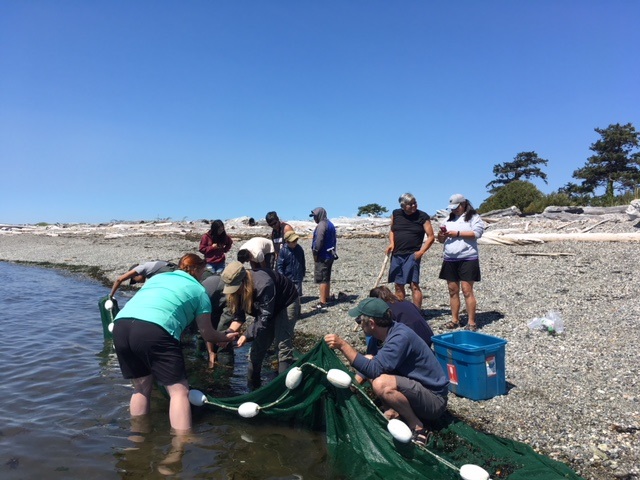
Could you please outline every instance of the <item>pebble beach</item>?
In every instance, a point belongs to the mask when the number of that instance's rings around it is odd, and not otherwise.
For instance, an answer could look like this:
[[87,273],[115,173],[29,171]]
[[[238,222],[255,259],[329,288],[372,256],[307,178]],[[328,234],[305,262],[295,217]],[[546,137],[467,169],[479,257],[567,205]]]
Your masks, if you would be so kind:
[[[529,444],[538,452],[565,463],[586,479],[640,479],[640,318],[639,241],[616,241],[615,235],[638,234],[640,222],[614,214],[603,223],[602,218],[578,217],[570,223],[542,218],[509,217],[488,223],[487,232],[567,234],[567,239],[513,245],[480,244],[482,281],[476,284],[479,332],[505,339],[507,394],[477,402],[450,394],[449,411],[482,431]],[[200,237],[209,227],[204,221],[83,225],[0,226],[0,260],[75,270],[90,275],[109,285],[133,264],[151,260],[178,260],[184,253],[197,252]],[[308,273],[303,286],[302,316],[295,329],[302,334],[321,339],[326,333],[337,333],[361,350],[365,341],[346,312],[374,287],[383,266],[389,219],[336,219],[339,258],[334,265],[331,289],[337,300],[324,311],[314,311],[318,291],[312,280],[311,234],[315,225],[311,222],[290,222],[302,237],[300,243],[306,252]],[[443,326],[451,319],[446,284],[437,278],[442,259],[442,246],[436,242],[423,258],[421,269],[424,315],[436,334],[448,332]],[[232,260],[243,241],[253,236],[268,236],[267,225],[228,221],[225,226],[235,243],[227,258]],[[555,312],[564,322],[564,332],[554,335],[527,327],[533,319],[547,316],[548,312]],[[586,232],[612,235],[612,241],[579,241],[570,235]],[[96,312],[96,330],[100,331],[99,316]]]

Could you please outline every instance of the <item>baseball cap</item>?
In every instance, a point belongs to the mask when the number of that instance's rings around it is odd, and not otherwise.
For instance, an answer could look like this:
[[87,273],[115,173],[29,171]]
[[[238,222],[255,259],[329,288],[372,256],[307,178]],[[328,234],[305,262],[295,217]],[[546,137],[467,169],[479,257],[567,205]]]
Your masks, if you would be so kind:
[[224,294],[230,294],[236,292],[240,287],[244,278],[246,277],[246,271],[242,263],[238,261],[233,261],[226,266],[221,275],[221,279],[225,285],[223,291]]
[[298,240],[299,238],[299,236],[293,231],[288,231],[284,236],[284,241],[287,242],[293,242]]
[[455,194],[450,197],[448,209],[452,210],[456,209],[459,205],[461,203],[466,201],[465,197],[463,195],[459,194]]
[[375,318],[383,318],[389,307],[386,302],[379,298],[370,297],[363,300],[355,307],[348,312],[349,316],[356,318],[356,322],[360,323],[357,318],[361,315],[364,315]]

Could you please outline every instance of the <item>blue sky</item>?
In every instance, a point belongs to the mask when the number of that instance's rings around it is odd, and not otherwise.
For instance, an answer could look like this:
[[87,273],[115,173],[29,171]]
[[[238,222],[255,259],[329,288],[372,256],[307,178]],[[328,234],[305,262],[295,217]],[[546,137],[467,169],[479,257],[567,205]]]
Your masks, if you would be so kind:
[[421,209],[431,213],[446,206],[450,194],[463,193],[477,206],[486,199],[494,165],[512,160],[518,152],[534,150],[550,164],[545,168],[549,183],[535,182],[545,194],[565,185],[591,154],[589,146],[599,138],[593,128],[630,122],[640,130],[640,28],[640,2],[567,0],[513,1],[264,1],[161,1],[0,0],[0,223],[107,222],[113,220],[192,220],[249,216],[261,219],[268,210],[276,210],[283,219],[306,219],[310,209],[323,205],[330,217],[355,216],[359,206],[375,202],[392,210],[402,192],[413,192]]

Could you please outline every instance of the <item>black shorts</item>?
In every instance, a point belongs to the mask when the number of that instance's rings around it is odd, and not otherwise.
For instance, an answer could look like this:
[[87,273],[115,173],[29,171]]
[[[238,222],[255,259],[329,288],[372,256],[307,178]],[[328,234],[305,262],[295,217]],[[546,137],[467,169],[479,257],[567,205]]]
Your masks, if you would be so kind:
[[468,282],[477,282],[481,280],[479,260],[448,261],[443,261],[439,277],[449,282],[455,282],[457,283],[461,281]]
[[314,282],[317,284],[323,284],[330,283],[333,259],[327,259],[325,260],[319,260],[315,262],[314,277]]
[[117,319],[114,325],[113,334],[114,345],[124,379],[140,378],[151,374],[159,385],[172,385],[186,379],[186,370],[180,342],[157,324],[141,320],[129,318]]

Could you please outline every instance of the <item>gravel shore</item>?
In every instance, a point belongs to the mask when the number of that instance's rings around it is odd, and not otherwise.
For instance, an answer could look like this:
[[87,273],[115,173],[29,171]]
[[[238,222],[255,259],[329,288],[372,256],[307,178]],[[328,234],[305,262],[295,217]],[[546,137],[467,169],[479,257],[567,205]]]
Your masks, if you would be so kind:
[[[640,356],[637,351],[640,340],[640,274],[637,242],[592,242],[560,241],[522,246],[480,245],[482,281],[476,285],[480,332],[506,339],[506,362],[507,394],[480,403],[451,395],[448,409],[454,414],[482,430],[529,444],[539,452],[567,464],[586,479],[640,479]],[[207,230],[207,224],[191,224],[170,232],[139,233],[144,229],[116,235],[96,228],[89,231],[21,228],[0,230],[0,261],[36,263],[55,267],[80,269],[110,284],[133,264],[154,259],[176,260],[186,252],[197,252],[199,236]],[[338,333],[360,348],[364,341],[345,312],[374,286],[383,262],[388,226],[375,222],[362,228],[339,227],[339,260],[334,263],[332,293],[341,298],[324,312],[314,312],[317,290],[309,271],[304,284],[303,315],[296,330],[320,338],[326,333]],[[436,334],[444,333],[443,325],[451,319],[445,283],[437,278],[441,262],[442,246],[436,243],[423,259],[421,270],[425,315]],[[564,321],[565,332],[554,336],[529,329],[526,323],[556,310]],[[547,231],[558,228],[557,222],[508,219],[490,227],[524,231]],[[227,230],[236,242],[228,257],[233,259],[244,237],[267,234],[266,228]],[[635,222],[616,219],[600,229],[607,232],[639,232]],[[314,225],[303,221],[293,228],[307,236],[300,241],[312,270],[309,234]]]

